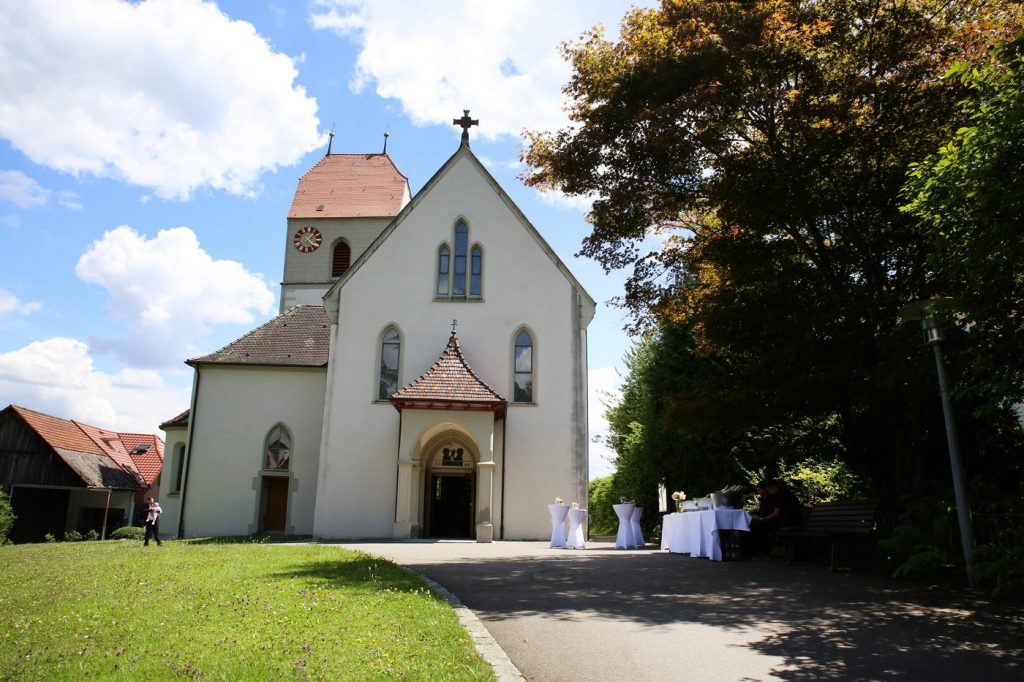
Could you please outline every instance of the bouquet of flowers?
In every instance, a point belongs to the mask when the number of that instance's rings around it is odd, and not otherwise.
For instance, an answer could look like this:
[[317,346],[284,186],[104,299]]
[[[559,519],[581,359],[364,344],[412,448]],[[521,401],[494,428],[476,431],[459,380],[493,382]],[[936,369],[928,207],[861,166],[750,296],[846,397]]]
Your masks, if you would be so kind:
[[560,504],[564,504],[564,500],[560,497],[555,497],[555,504],[562,505]]
[[579,509],[579,504],[578,502],[574,502],[571,504],[571,508],[574,509]]
[[680,491],[676,491],[672,493],[672,498],[676,503],[677,511],[680,511],[682,503],[686,498],[685,492]]

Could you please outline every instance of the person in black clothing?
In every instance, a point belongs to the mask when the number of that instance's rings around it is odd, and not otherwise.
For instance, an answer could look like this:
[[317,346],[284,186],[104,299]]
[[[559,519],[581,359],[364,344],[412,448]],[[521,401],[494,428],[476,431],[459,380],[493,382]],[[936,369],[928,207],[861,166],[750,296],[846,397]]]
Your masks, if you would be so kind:
[[763,481],[756,486],[760,500],[758,512],[751,520],[748,542],[748,555],[771,552],[775,532],[783,528],[798,527],[801,523],[801,514],[800,503],[790,489],[780,481],[771,479]]
[[148,546],[151,538],[153,538],[158,546],[162,545],[159,535],[159,517],[163,510],[153,497],[148,497],[145,521],[145,533],[144,546]]

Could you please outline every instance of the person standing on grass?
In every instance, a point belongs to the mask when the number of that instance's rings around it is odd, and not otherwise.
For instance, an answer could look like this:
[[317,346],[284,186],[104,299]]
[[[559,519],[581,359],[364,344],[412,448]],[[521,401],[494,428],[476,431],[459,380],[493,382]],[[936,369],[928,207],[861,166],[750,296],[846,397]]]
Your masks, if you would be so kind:
[[145,526],[145,535],[144,546],[148,546],[151,536],[155,541],[158,546],[162,545],[159,535],[159,527],[158,520],[162,510],[160,506],[153,497],[147,497],[148,504],[146,516],[144,524]]

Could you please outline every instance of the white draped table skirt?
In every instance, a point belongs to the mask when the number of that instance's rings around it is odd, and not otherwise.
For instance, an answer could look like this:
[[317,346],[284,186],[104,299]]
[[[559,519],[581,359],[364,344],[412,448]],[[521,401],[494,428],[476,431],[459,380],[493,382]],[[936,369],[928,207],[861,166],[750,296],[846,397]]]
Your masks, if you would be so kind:
[[615,547],[624,549],[629,548],[634,546],[631,519],[632,514],[635,508],[635,504],[631,503],[624,503],[620,504],[614,504],[613,508],[619,520],[619,523]]
[[567,547],[575,549],[585,549],[583,523],[587,516],[587,511],[583,509],[570,509],[568,513],[569,529],[567,540]]
[[719,509],[668,514],[663,516],[661,549],[676,553],[689,554],[695,557],[705,557],[721,562],[722,558],[718,534],[719,530],[732,530],[749,531],[750,516],[745,510],[727,509]]
[[550,504],[548,507],[551,518],[552,526],[552,531],[550,548],[566,548],[566,540],[565,521],[569,510],[569,506],[564,504]]

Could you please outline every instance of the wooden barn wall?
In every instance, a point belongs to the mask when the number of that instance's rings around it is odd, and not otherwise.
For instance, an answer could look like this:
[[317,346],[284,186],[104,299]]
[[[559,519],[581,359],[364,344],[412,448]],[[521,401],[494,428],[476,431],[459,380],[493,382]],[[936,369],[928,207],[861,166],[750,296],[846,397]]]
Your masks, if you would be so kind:
[[12,411],[0,415],[0,484],[8,491],[12,485],[24,484],[84,487],[83,482],[17,414]]

